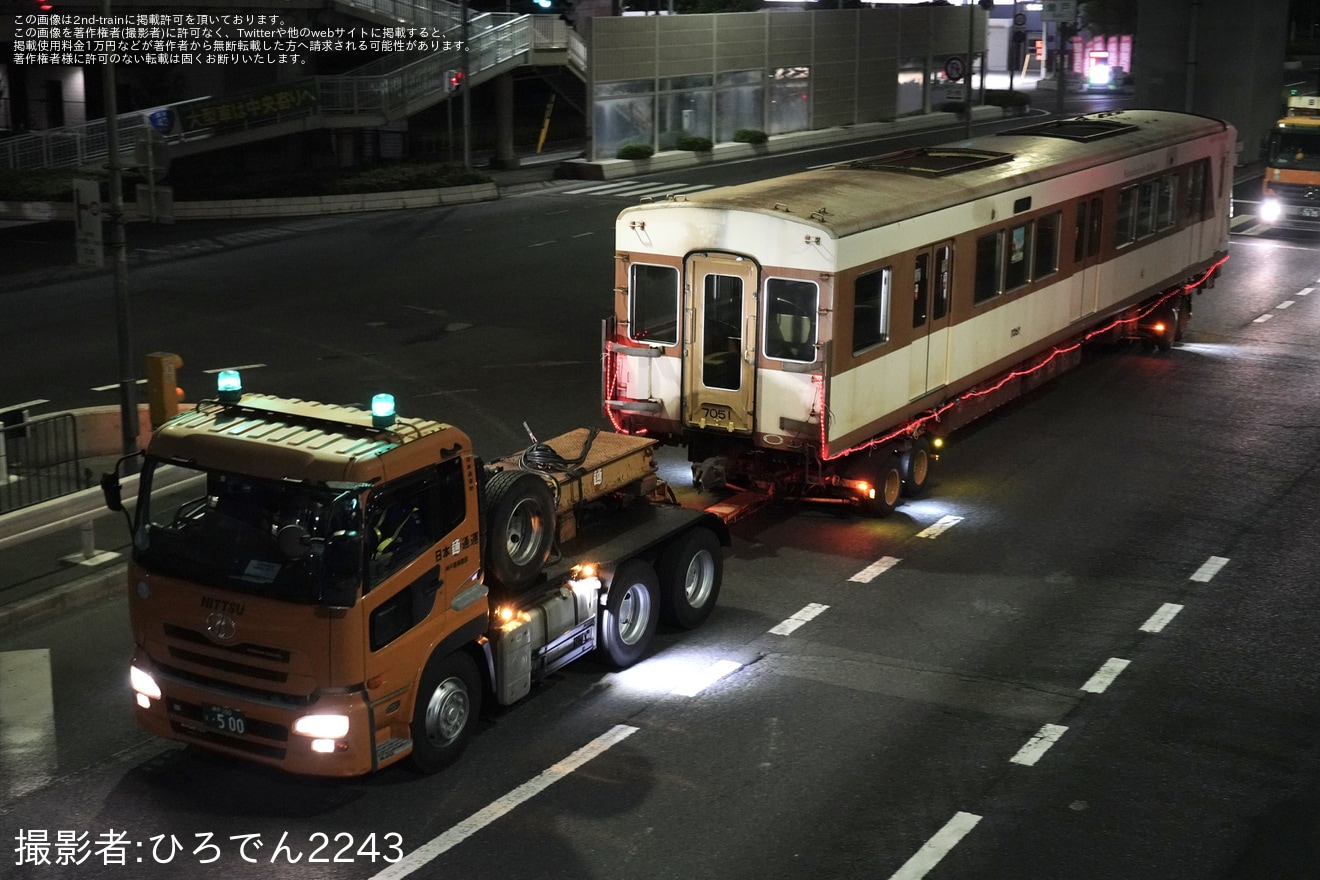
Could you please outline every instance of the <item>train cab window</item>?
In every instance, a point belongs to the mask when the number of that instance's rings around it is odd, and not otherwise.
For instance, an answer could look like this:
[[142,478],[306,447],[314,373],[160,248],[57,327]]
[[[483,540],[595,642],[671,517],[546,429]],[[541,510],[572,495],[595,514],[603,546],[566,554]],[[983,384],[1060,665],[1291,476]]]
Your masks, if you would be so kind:
[[766,281],[766,309],[764,354],[769,358],[810,363],[816,360],[816,319],[818,310],[819,290],[816,283],[793,279],[771,278]]
[[946,245],[935,249],[935,269],[933,283],[932,319],[937,321],[945,317],[950,307],[952,284],[952,270],[953,250],[951,246]]
[[914,268],[913,295],[913,328],[923,327],[927,321],[930,287],[929,281],[930,271],[930,254],[923,252],[916,256]]
[[1025,285],[1031,281],[1031,259],[1032,223],[1028,222],[1008,228],[1008,251],[1004,279],[1004,291],[1012,291]]
[[892,268],[886,267],[857,277],[854,286],[853,341],[853,354],[857,355],[870,348],[888,341],[891,281]]
[[679,291],[679,274],[676,267],[640,264],[633,264],[630,269],[629,305],[630,335],[633,340],[671,345],[678,342]]
[[982,303],[999,295],[1000,265],[1004,232],[1001,230],[977,237],[973,298],[974,303]]
[[1157,182],[1157,190],[1156,225],[1157,231],[1163,231],[1172,227],[1175,222],[1174,211],[1177,176],[1173,174],[1169,174],[1160,178]]
[[1116,246],[1121,248],[1132,243],[1136,239],[1137,199],[1137,186],[1131,186],[1120,190],[1115,228],[1116,232]]
[[743,342],[741,332],[743,309],[743,282],[741,277],[707,274],[704,281],[702,335],[703,358],[702,381],[707,387],[738,391],[742,381],[742,356]]
[[1032,278],[1038,279],[1051,275],[1058,269],[1059,255],[1059,236],[1062,219],[1062,213],[1056,212],[1037,218],[1033,251],[1033,265]]

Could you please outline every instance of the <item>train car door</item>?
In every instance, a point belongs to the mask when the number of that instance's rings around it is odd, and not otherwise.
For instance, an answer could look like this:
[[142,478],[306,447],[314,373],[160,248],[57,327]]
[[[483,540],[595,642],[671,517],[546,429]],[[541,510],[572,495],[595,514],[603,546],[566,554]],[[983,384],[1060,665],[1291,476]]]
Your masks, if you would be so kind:
[[1079,199],[1076,205],[1076,214],[1073,261],[1075,270],[1073,274],[1069,318],[1074,321],[1096,312],[1100,285],[1098,265],[1100,261],[1101,240],[1104,218],[1102,194],[1096,193]]
[[915,400],[947,384],[951,334],[949,329],[953,262],[953,242],[944,242],[918,252],[914,257],[913,274],[913,337],[909,350],[909,398]]
[[686,269],[684,339],[684,388],[683,417],[688,424],[701,428],[714,428],[750,434],[754,424],[755,367],[757,359],[757,295],[759,287],[759,269],[752,260],[728,254],[698,253],[689,256]]

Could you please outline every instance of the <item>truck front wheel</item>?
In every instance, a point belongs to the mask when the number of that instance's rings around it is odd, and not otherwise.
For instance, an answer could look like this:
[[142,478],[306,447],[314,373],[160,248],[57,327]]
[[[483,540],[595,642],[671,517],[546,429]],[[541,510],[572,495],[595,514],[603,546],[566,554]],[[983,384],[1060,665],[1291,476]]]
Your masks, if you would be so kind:
[[456,761],[465,748],[479,716],[482,696],[479,676],[473,661],[466,654],[458,653],[442,658],[432,658],[423,674],[415,705],[411,730],[413,745],[411,760],[413,767],[423,773],[435,773]]
[[666,547],[661,555],[658,569],[661,593],[661,616],[666,624],[684,629],[692,629],[698,626],[709,616],[716,603],[722,579],[722,551],[718,538],[709,528],[695,528],[682,535]]
[[619,567],[611,581],[605,610],[601,616],[600,649],[605,658],[611,665],[621,669],[633,665],[644,656],[649,647],[657,627],[656,598],[659,594],[656,572],[649,564],[641,560],[629,560]]

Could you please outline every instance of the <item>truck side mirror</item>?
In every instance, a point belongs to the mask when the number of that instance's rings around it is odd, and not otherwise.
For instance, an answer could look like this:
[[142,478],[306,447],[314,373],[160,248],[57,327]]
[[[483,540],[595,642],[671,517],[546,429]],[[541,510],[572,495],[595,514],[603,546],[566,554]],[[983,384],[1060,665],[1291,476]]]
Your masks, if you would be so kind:
[[107,508],[113,511],[124,511],[122,500],[122,487],[117,473],[102,473],[100,480],[100,485]]

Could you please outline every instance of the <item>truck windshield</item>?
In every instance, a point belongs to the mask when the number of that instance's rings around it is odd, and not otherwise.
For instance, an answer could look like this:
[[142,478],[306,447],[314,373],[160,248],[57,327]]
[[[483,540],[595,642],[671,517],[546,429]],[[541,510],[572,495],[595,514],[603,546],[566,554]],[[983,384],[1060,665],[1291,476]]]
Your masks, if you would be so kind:
[[1271,133],[1269,148],[1269,166],[1277,168],[1288,168],[1302,170],[1320,171],[1320,129],[1313,131],[1277,130]]
[[[148,458],[142,471],[133,551],[135,561],[149,571],[198,583],[302,603],[322,603],[337,584],[341,593],[346,581],[360,584],[363,564],[360,539],[361,491],[271,480],[191,468]],[[195,470],[195,478],[183,481],[159,479],[165,469]]]

